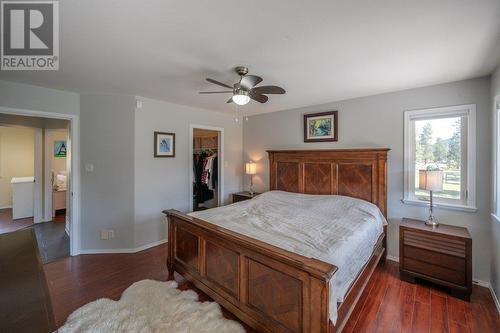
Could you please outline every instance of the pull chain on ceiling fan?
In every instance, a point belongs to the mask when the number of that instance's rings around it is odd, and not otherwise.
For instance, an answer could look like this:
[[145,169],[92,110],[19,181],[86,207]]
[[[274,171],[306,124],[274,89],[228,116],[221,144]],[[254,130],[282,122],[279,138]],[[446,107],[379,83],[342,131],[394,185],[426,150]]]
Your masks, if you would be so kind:
[[248,68],[243,66],[239,66],[235,68],[236,73],[240,76],[240,80],[236,83],[234,83],[232,87],[229,85],[210,78],[205,78],[209,82],[232,90],[218,91],[204,91],[199,93],[202,94],[233,93],[233,96],[226,103],[230,103],[234,102],[238,105],[246,105],[251,99],[265,104],[268,100],[267,94],[285,94],[285,90],[280,87],[271,85],[255,87],[264,80],[260,77],[255,75],[248,75]]

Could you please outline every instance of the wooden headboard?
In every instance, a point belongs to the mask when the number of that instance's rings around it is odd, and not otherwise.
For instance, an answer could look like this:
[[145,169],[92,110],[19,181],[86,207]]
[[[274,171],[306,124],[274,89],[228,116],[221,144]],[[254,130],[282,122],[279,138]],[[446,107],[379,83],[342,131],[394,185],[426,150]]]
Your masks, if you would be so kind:
[[389,149],[385,148],[377,148],[375,149],[347,149],[325,150],[268,150],[270,167],[270,189],[309,194],[337,194],[366,200],[377,205],[387,218],[387,157]]

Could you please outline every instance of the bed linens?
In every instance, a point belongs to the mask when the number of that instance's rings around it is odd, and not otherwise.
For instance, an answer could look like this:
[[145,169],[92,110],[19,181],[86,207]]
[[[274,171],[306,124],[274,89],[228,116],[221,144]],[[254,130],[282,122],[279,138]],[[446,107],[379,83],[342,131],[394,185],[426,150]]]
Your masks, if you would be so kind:
[[377,206],[366,201],[343,196],[329,195],[310,195],[276,191],[269,191],[249,200],[222,207],[190,213],[189,215],[202,219],[211,223],[298,254],[327,262],[338,267],[338,271],[334,275],[330,282],[329,312],[331,321],[335,324],[337,317],[337,302],[342,302],[350,286],[368,260],[378,239],[383,232],[383,226],[387,222]]

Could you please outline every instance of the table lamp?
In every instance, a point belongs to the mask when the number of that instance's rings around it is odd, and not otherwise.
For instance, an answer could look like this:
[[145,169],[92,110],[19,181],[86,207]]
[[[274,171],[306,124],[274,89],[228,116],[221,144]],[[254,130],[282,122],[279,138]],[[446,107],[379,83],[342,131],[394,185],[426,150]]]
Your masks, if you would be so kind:
[[419,188],[424,190],[428,190],[430,194],[430,213],[428,218],[425,224],[429,226],[436,227],[440,224],[434,219],[433,212],[434,205],[433,204],[433,192],[438,190],[438,192],[443,190],[443,170],[419,170]]
[[255,163],[251,161],[245,164],[246,175],[250,175],[250,195],[254,196],[253,185],[253,175],[257,174],[256,173],[256,163]]

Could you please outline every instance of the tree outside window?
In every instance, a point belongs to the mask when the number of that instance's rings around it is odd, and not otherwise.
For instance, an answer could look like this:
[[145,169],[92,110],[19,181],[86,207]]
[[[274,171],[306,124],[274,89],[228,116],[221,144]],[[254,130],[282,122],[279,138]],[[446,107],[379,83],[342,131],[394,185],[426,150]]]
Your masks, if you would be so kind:
[[[428,169],[436,169],[443,170],[444,178],[443,187],[443,191],[434,195],[438,197],[453,199],[460,199],[461,183],[461,117],[415,120],[415,170]],[[428,192],[418,188],[418,173],[417,171],[415,182],[415,193],[417,196],[428,197]]]

